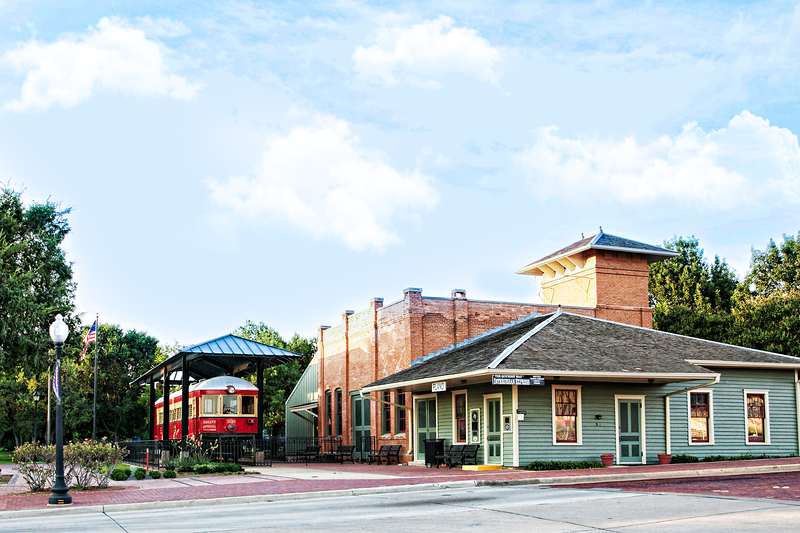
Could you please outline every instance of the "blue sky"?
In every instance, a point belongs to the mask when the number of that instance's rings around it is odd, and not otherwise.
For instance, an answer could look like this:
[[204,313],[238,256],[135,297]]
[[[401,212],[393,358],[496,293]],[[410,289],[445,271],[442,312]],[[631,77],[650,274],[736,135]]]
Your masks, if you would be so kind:
[[154,334],[162,342],[196,343],[227,333],[249,320],[266,322],[284,335],[313,336],[320,324],[338,324],[345,309],[363,310],[372,297],[399,300],[405,287],[421,287],[427,296],[448,296],[453,288],[466,289],[468,298],[536,302],[534,279],[513,273],[525,264],[597,230],[656,244],[677,235],[697,235],[708,256],[724,256],[741,277],[747,272],[751,250],[798,231],[800,196],[800,70],[800,4],[785,2],[630,3],[626,2],[335,2],[301,3],[235,2],[0,2],[0,179],[32,201],[55,200],[73,209],[67,249],[76,274],[78,312]]

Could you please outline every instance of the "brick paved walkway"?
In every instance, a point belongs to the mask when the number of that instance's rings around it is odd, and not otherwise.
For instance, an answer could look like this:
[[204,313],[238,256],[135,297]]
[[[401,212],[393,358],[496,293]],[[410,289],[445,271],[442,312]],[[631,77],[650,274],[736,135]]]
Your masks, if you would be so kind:
[[[708,482],[707,489],[700,483],[693,484],[699,490],[727,490],[725,478],[698,478],[702,474],[719,474],[732,471],[747,475],[751,470],[800,469],[800,458],[671,465],[655,465],[562,471],[532,472],[510,469],[475,472],[456,469],[431,469],[417,466],[351,465],[328,464],[292,465],[276,464],[274,468],[260,467],[261,475],[196,476],[167,479],[117,482],[111,481],[109,489],[88,491],[72,490],[73,507],[134,503],[198,500],[246,496],[258,496],[383,487],[391,487],[462,481],[472,481],[488,483],[563,483],[605,481],[601,486],[638,490],[666,491],[665,487],[677,487],[691,477],[693,482]],[[19,475],[14,484],[0,485],[0,511],[8,511],[45,508],[50,493],[30,493]],[[744,496],[771,497],[763,494],[791,494],[785,489],[765,489],[774,486],[794,486],[800,483],[800,476],[781,478],[784,473],[774,473],[775,481],[767,481]],[[633,482],[610,482],[616,479],[640,479],[653,477],[682,477],[675,484],[651,479]],[[11,470],[11,465],[0,465],[4,474]],[[763,479],[761,474],[750,478]]]

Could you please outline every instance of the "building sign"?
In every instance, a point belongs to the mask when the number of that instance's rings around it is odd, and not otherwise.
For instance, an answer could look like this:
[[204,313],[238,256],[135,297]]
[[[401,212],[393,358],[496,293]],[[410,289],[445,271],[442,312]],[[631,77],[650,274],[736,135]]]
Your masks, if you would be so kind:
[[494,374],[492,377],[492,385],[508,385],[537,386],[544,386],[544,380],[543,376],[506,375],[502,374]]
[[436,382],[432,383],[432,392],[442,392],[446,391],[446,382],[442,381],[444,382]]

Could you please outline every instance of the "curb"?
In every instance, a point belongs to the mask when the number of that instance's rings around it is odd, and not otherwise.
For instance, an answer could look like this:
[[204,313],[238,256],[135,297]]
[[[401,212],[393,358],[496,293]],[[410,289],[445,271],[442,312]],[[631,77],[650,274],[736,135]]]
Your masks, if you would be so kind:
[[761,466],[637,473],[603,474],[516,479],[510,480],[483,480],[475,479],[430,483],[307,492],[186,500],[178,500],[98,505],[91,506],[32,509],[13,511],[0,511],[0,521],[6,519],[81,514],[121,512],[143,510],[153,510],[253,503],[260,503],[381,494],[408,492],[417,492],[477,487],[494,487],[532,485],[542,485],[549,486],[647,480],[704,477],[778,472],[785,471],[800,471],[800,464],[789,464],[785,465],[765,465]]

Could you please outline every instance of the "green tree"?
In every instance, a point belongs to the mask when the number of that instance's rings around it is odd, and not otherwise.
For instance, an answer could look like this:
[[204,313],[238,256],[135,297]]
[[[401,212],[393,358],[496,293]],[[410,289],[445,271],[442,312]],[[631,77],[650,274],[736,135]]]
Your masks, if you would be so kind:
[[708,264],[696,238],[676,237],[664,243],[664,247],[679,252],[678,256],[650,265],[649,286],[650,305],[658,312],[665,314],[669,308],[681,307],[702,312],[727,312],[731,310],[733,296],[739,284],[734,271],[729,267],[725,260],[716,256],[713,265]]
[[56,203],[33,204],[27,208],[22,204],[21,193],[3,187],[0,197],[0,370],[8,373],[21,366],[30,374],[42,372],[50,362],[47,355],[52,343],[49,337],[49,327],[57,313],[64,315],[67,322],[73,326],[75,322],[70,316],[73,310],[75,284],[72,280],[72,266],[66,260],[61,246],[70,229],[66,217],[71,209],[61,209]]
[[779,247],[771,238],[764,252],[752,248],[751,266],[739,293],[743,299],[764,298],[788,294],[800,290],[800,232],[797,237],[784,234],[784,239]]
[[[133,330],[124,332],[118,325],[100,324],[98,331],[98,366],[97,427],[97,438],[106,436],[115,441],[146,434],[148,413],[149,391],[143,387],[130,387],[129,383],[155,365],[158,340],[144,333]],[[81,381],[88,392],[87,398],[93,397],[94,377],[94,346],[90,345],[85,360],[79,364],[83,370]],[[91,436],[91,416],[86,431]],[[92,406],[90,400],[89,410],[91,414]]]
[[303,339],[296,332],[287,343],[277,331],[263,323],[254,323],[248,320],[246,325],[239,328],[233,334],[252,340],[297,353],[304,356],[299,360],[265,369],[264,374],[264,394],[265,398],[264,415],[264,425],[272,435],[281,435],[285,430],[285,402],[311,360],[316,350],[316,339]]

